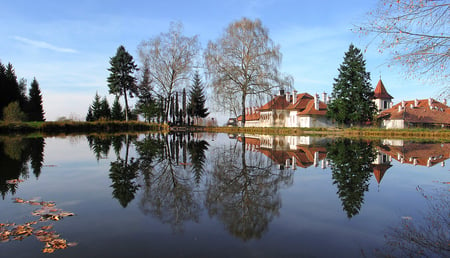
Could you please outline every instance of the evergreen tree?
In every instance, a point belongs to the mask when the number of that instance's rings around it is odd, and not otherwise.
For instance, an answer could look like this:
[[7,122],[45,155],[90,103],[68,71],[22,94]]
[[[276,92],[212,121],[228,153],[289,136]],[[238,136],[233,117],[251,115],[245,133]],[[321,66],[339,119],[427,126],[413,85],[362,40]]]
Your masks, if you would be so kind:
[[35,77],[31,83],[31,87],[29,91],[29,99],[26,110],[27,110],[28,118],[29,121],[45,121],[44,115],[42,95],[39,87],[39,83],[37,81]]
[[204,92],[204,88],[203,88],[199,73],[197,71],[194,75],[192,88],[191,89],[189,93],[189,97],[188,112],[190,116],[194,117],[199,118],[199,117],[204,118],[209,114],[208,110],[205,106],[206,98]]
[[150,119],[158,116],[159,109],[156,101],[152,94],[153,90],[152,83],[150,77],[149,64],[145,61],[143,67],[141,68],[142,76],[139,84],[138,91],[138,100],[136,104],[136,111],[144,117],[145,121],[150,121]]
[[93,110],[92,111],[92,106],[90,105],[88,109],[88,112],[86,116],[86,121],[89,122],[94,121]]
[[111,119],[117,121],[122,121],[126,118],[124,118],[124,113],[121,104],[119,103],[119,99],[120,98],[116,97],[113,103],[111,110]]
[[109,68],[110,74],[107,79],[110,93],[120,97],[120,96],[124,95],[125,105],[125,120],[128,121],[129,112],[128,99],[128,95],[132,97],[137,94],[137,90],[136,79],[132,74],[137,70],[137,67],[133,60],[133,57],[127,52],[123,46],[119,46],[117,50],[116,55],[110,59],[110,63],[111,67]]
[[101,101],[101,99],[97,92],[91,105],[88,110],[88,113],[86,117],[86,121],[96,121],[100,119]]
[[343,124],[349,126],[360,125],[373,120],[376,109],[375,103],[372,101],[374,93],[370,81],[370,73],[365,70],[365,61],[360,50],[351,44],[348,51],[345,54],[344,60],[339,69],[338,68],[339,73],[338,78],[334,78],[335,82],[333,85],[332,100],[329,104],[327,115],[339,124]]
[[109,106],[109,104],[105,96],[101,101],[100,103],[99,118],[100,119],[105,120],[109,120],[111,117],[111,110]]
[[[0,110],[2,110],[12,102],[17,101],[20,103],[22,102],[20,98],[20,92],[19,85],[17,81],[17,77],[14,68],[10,62],[5,68],[0,62],[0,89],[2,93],[0,96]],[[3,119],[3,113],[0,113],[0,119]]]

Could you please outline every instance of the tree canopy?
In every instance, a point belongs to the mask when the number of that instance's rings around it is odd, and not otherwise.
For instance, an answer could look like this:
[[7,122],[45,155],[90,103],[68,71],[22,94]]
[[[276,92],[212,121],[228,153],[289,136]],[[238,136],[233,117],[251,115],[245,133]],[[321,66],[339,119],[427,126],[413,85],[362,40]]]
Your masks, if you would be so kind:
[[205,54],[205,63],[212,80],[212,86],[214,90],[214,94],[221,97],[215,99],[224,101],[221,105],[229,106],[228,100],[232,100],[239,99],[241,103],[242,120],[245,124],[245,109],[247,96],[265,94],[271,94],[272,88],[280,86],[280,78],[278,70],[282,58],[279,45],[277,45],[270,39],[267,28],[264,27],[259,19],[253,20],[245,18],[230,24],[226,29],[222,36],[214,42],[209,41]]
[[198,36],[189,37],[183,35],[183,27],[181,23],[172,23],[170,27],[169,32],[158,35],[146,41],[142,41],[138,47],[140,60],[144,67],[147,66],[149,79],[153,86],[152,90],[156,93],[158,98],[162,99],[163,105],[163,114],[165,114],[164,121],[168,121],[170,114],[176,112],[171,109],[171,104],[174,93],[187,83],[194,64],[195,59],[199,51],[200,47]]
[[416,0],[403,1],[395,0],[380,0],[377,7],[369,12],[366,21],[356,26],[355,30],[364,35],[370,36],[378,42],[380,52],[389,51],[391,55],[391,63],[396,64],[400,64],[406,71],[408,75],[428,78],[448,86],[444,89],[448,95],[450,92],[449,84],[450,76],[449,72],[450,46],[449,22],[450,18],[450,3],[445,0],[436,0],[432,1]]
[[344,62],[340,65],[338,78],[334,78],[333,90],[331,95],[332,99],[328,106],[327,115],[338,123],[349,126],[356,125],[360,125],[372,121],[376,111],[376,107],[373,101],[373,89],[370,82],[370,73],[366,72],[364,59],[360,49],[351,44],[348,51],[345,53]]

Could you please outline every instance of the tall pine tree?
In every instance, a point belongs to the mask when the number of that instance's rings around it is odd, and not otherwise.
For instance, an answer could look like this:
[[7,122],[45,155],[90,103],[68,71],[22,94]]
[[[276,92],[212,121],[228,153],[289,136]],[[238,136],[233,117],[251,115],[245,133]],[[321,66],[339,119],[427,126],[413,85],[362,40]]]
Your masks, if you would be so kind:
[[27,114],[29,122],[30,121],[45,121],[42,96],[41,91],[39,87],[39,83],[37,81],[35,77],[31,83],[31,87],[29,91],[29,99],[26,110],[27,110]]
[[110,59],[110,63],[111,67],[109,68],[110,74],[107,80],[109,88],[109,92],[118,96],[124,96],[125,104],[125,116],[127,122],[130,114],[129,113],[128,96],[132,97],[137,94],[137,89],[136,80],[133,74],[137,69],[137,65],[134,63],[133,58],[125,49],[121,44],[118,48],[115,56]]
[[332,100],[328,105],[328,109],[327,116],[334,120],[339,124],[349,126],[360,125],[373,120],[376,109],[375,103],[372,101],[374,92],[370,82],[370,73],[366,72],[365,63],[366,63],[360,50],[351,44],[348,51],[345,54],[344,60],[339,69],[338,68],[339,74],[333,85]]
[[206,98],[204,93],[204,89],[198,72],[195,72],[193,80],[193,84],[189,94],[188,114],[193,117],[197,118],[205,118],[209,114],[208,110],[205,106]]

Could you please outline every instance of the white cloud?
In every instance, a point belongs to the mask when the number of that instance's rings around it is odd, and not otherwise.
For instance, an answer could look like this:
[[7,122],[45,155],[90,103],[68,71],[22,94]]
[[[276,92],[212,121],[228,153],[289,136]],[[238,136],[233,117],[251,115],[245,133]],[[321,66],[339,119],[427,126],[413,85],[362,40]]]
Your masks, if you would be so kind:
[[55,46],[49,43],[42,41],[33,40],[26,38],[18,36],[13,36],[12,38],[15,40],[19,41],[26,44],[37,48],[41,48],[50,50],[58,52],[69,53],[76,53],[79,52],[75,50],[70,48],[66,48]]

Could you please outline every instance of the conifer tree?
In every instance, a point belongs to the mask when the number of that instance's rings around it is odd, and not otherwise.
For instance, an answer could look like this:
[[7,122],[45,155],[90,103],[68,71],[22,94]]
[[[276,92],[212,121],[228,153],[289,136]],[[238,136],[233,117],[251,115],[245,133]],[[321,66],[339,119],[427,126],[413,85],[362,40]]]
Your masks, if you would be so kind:
[[339,69],[338,68],[339,73],[338,78],[334,78],[335,82],[333,85],[332,100],[329,104],[327,115],[339,124],[348,126],[361,125],[372,120],[376,111],[376,107],[373,101],[373,89],[370,82],[370,73],[366,71],[364,58],[360,50],[351,44],[348,51],[345,54],[344,60]]
[[[24,102],[20,98],[20,92],[19,85],[17,81],[17,77],[14,68],[10,62],[6,67],[0,63],[0,89],[2,93],[0,96],[0,110],[2,110],[12,102],[17,101],[20,103]],[[4,113],[0,112],[0,119],[3,119],[3,114]]]
[[110,93],[120,97],[120,96],[124,95],[125,105],[125,120],[128,121],[129,113],[128,96],[132,97],[137,94],[136,78],[132,75],[137,69],[137,65],[134,63],[133,58],[125,49],[124,46],[119,46],[117,50],[116,55],[110,59],[110,63],[111,67],[109,68],[110,74],[107,79]]
[[39,83],[37,81],[35,77],[31,83],[31,87],[29,91],[29,99],[26,110],[27,110],[28,120],[31,121],[45,121],[43,106],[43,103],[41,91],[39,87]]
[[120,103],[119,104],[119,99],[120,98],[116,97],[113,103],[111,110],[111,119],[117,121],[123,121],[124,119],[124,115],[122,107]]
[[109,104],[105,96],[101,101],[100,103],[99,118],[105,120],[109,120],[111,117],[111,110],[109,106]]
[[190,116],[195,117],[198,119],[199,117],[204,118],[209,114],[208,110],[205,106],[206,98],[204,93],[204,89],[198,72],[197,71],[194,75],[192,87],[189,93],[189,99],[188,112]]
[[86,121],[96,121],[100,119],[101,101],[101,100],[100,96],[96,93],[92,104],[90,106],[88,110],[88,113],[86,117]]

